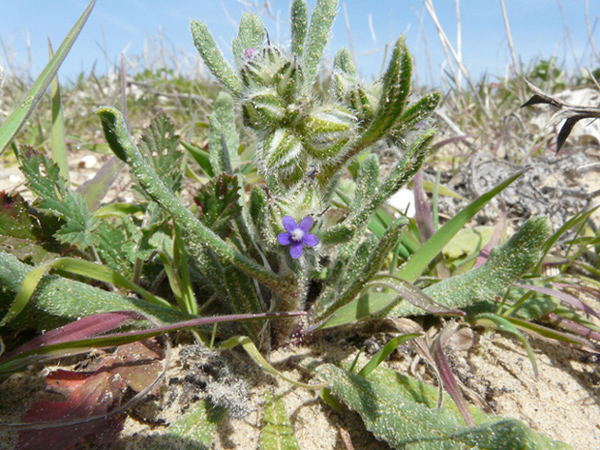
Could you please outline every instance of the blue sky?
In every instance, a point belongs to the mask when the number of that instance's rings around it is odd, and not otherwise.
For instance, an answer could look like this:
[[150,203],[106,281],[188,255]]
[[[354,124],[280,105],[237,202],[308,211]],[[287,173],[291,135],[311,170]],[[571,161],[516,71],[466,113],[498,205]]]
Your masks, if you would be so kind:
[[[73,80],[82,71],[89,73],[94,66],[96,74],[101,74],[118,61],[123,50],[129,58],[143,53],[145,39],[163,33],[165,46],[189,54],[195,52],[189,30],[190,19],[197,19],[206,22],[226,54],[230,56],[229,45],[236,32],[234,24],[245,10],[256,11],[265,5],[265,0],[98,0],[90,18],[59,73],[62,80]],[[436,83],[445,67],[446,59],[433,23],[421,0],[340,0],[340,10],[333,31],[333,40],[327,51],[330,57],[338,49],[349,44],[349,29],[359,68],[366,78],[379,73],[384,55],[383,49],[405,32],[409,49],[416,61],[417,71],[421,82]],[[575,68],[574,51],[581,67],[598,68],[600,63],[593,60],[586,25],[585,0],[505,0],[516,53],[527,64],[535,58],[557,57],[560,63],[571,69]],[[36,76],[47,62],[47,36],[56,48],[87,5],[85,0],[0,0],[0,62],[6,69],[31,67],[32,74]],[[500,0],[461,0],[460,5],[462,32],[462,60],[473,78],[478,79],[485,72],[491,75],[503,76],[510,58]],[[276,19],[264,19],[272,40],[286,43],[289,38],[289,0],[270,0],[269,5]],[[451,0],[432,0],[439,19],[453,46],[457,49],[456,2]],[[590,21],[597,45],[600,49],[600,0],[590,0]],[[310,10],[316,1],[308,0]],[[347,11],[349,27],[343,12]]]

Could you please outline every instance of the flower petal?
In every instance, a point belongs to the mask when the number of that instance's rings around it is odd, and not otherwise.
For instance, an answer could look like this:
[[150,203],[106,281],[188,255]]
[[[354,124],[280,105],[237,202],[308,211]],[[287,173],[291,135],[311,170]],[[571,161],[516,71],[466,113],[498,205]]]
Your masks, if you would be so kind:
[[308,247],[312,247],[316,246],[319,242],[319,240],[317,236],[313,234],[307,233],[305,233],[302,239],[302,243],[306,246]]
[[283,217],[282,222],[283,225],[286,230],[286,231],[291,232],[298,228],[295,221],[291,216],[287,215]]
[[292,242],[291,245],[290,250],[290,254],[293,259],[299,259],[303,252],[303,244],[300,242]]
[[291,239],[291,234],[287,232],[286,233],[282,233],[277,236],[277,237],[279,244],[284,245],[288,245],[292,242]]
[[305,232],[305,233],[309,231],[313,225],[314,221],[313,217],[311,216],[307,216],[303,218],[298,226],[301,230]]

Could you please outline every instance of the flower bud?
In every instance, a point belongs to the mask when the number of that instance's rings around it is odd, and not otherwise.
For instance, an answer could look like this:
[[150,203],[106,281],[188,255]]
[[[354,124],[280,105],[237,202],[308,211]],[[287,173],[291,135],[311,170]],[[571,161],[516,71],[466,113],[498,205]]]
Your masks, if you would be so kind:
[[275,75],[274,80],[278,94],[290,103],[293,100],[298,90],[302,84],[302,72],[300,66],[294,61],[287,61],[280,68]]
[[241,104],[242,110],[242,114],[245,124],[255,129],[261,129],[277,127],[286,117],[286,109],[282,101],[273,89],[264,89],[243,100]]
[[279,128],[265,139],[259,156],[267,169],[287,173],[293,172],[295,168],[299,166],[302,161],[306,164],[306,158],[303,157],[304,149],[303,142],[288,129],[284,128]]
[[335,156],[355,133],[355,126],[356,118],[349,111],[334,105],[327,105],[315,109],[305,118],[300,127],[304,135],[304,139],[307,146],[307,151],[316,158],[321,160]]

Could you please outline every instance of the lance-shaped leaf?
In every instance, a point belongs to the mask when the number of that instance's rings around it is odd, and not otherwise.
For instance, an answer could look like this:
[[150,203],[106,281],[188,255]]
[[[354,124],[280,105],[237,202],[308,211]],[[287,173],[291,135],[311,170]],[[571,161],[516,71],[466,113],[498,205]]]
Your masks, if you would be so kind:
[[187,442],[186,448],[201,450],[207,450],[211,448],[214,436],[218,425],[226,416],[226,409],[222,407],[212,405],[209,400],[203,399],[194,405],[186,412],[174,422],[169,425],[165,431],[165,435]]
[[[425,289],[424,292],[439,304],[452,308],[462,308],[477,302],[491,299],[508,287],[522,276],[537,263],[541,255],[541,247],[543,243],[550,235],[551,227],[549,219],[545,217],[535,217],[528,220],[510,240],[503,245],[492,250],[489,258],[484,264],[461,275],[455,276],[439,282]],[[424,313],[411,305],[400,303],[391,312],[392,316],[419,315]]]
[[512,176],[475,200],[437,231],[424,245],[420,247],[403,268],[396,273],[397,276],[410,282],[413,282],[421,276],[429,264],[445,246],[468,221],[499,193],[511,184],[524,173],[528,169],[524,169]]
[[[434,136],[434,131],[430,130],[419,137],[410,147],[405,153],[402,158],[378,187],[374,190],[370,188],[371,195],[364,195],[364,199],[359,207],[352,211],[345,223],[352,224],[356,227],[359,233],[366,228],[374,213],[381,205],[410,180],[422,165],[429,150],[429,145]],[[371,184],[375,179],[371,178]]]
[[412,70],[412,61],[403,38],[399,38],[396,42],[392,54],[389,65],[383,78],[383,87],[378,109],[373,120],[368,127],[363,133],[356,147],[362,149],[384,137],[387,132],[391,129],[404,109],[410,89],[410,85]]
[[242,84],[232,68],[225,59],[221,51],[218,47],[206,24],[193,20],[191,23],[191,30],[195,45],[197,49],[210,71],[231,94],[237,97],[242,96]]
[[376,248],[374,248],[367,261],[359,267],[349,269],[352,276],[348,276],[348,282],[341,293],[333,303],[328,304],[318,301],[313,305],[312,312],[314,320],[318,321],[326,317],[334,311],[352,301],[363,289],[363,285],[371,279],[378,272],[389,253],[396,244],[400,235],[401,229],[405,224],[405,218],[400,218],[393,222],[379,242]]
[[334,68],[335,69],[343,72],[347,75],[351,77],[356,77],[356,68],[349,49],[346,47],[335,53],[334,60],[333,64]]
[[[315,329],[324,329],[349,324],[361,320],[375,317],[383,318],[389,315],[391,310],[400,302],[406,302],[416,308],[421,309],[423,313],[440,314],[455,316],[464,315],[462,311],[449,308],[435,302],[425,292],[408,282],[391,275],[380,274],[375,276],[363,286],[363,293],[359,298],[355,299],[337,310],[321,323],[307,329],[306,333]],[[392,291],[376,292],[369,292],[373,287],[378,288],[384,287]]]
[[475,418],[477,426],[469,428],[465,426],[459,414],[450,408],[436,409],[419,400],[431,387],[411,379],[408,385],[399,373],[382,377],[376,376],[381,369],[374,371],[368,379],[332,365],[319,366],[318,372],[321,376],[332,383],[329,388],[334,396],[361,415],[367,429],[379,439],[386,441],[393,449],[414,450],[464,450],[487,449],[519,450],[525,448],[533,450],[564,450],[571,449],[568,445],[534,432],[520,421],[498,417],[485,418],[480,412]]
[[[52,157],[59,167],[61,176],[68,181],[69,179],[69,172],[65,139],[65,128],[63,107],[61,99],[61,93],[58,75],[55,75],[51,84],[52,110],[52,130],[51,137]],[[53,55],[53,49],[50,41],[48,38],[49,54],[51,59]]]
[[246,58],[246,50],[253,49],[259,49],[263,44],[265,37],[265,27],[259,15],[252,13],[244,13],[241,18],[238,29],[238,35],[232,40],[232,50],[235,60],[236,66],[240,67]]
[[[256,314],[264,311],[264,307],[261,304],[259,299],[252,279],[234,267],[229,266],[224,269],[224,280],[228,295],[230,304],[234,313],[238,314],[247,313],[252,313]],[[256,322],[249,322],[244,324],[247,331],[254,342],[258,342],[260,330],[262,325]]]
[[397,120],[391,133],[392,137],[401,136],[408,130],[418,125],[422,121],[431,116],[431,115],[437,107],[441,98],[440,93],[434,92],[426,95],[407,108]]
[[378,158],[376,154],[370,154],[362,163],[357,174],[355,195],[349,206],[349,210],[353,211],[357,209],[368,199],[372,198],[375,194],[380,183],[379,181],[380,171]]
[[[93,287],[87,284],[54,275],[43,275],[33,294],[26,304],[21,306],[21,312],[11,321],[10,326],[17,328],[24,328],[33,327],[39,329],[49,329],[64,324],[69,321],[96,313],[123,310],[136,311],[155,318],[163,322],[172,323],[182,319],[182,315],[173,309],[159,306],[133,297],[128,298],[118,294]],[[0,314],[5,315],[14,300],[14,296],[19,290],[24,279],[34,268],[22,263],[8,253],[0,252],[0,283],[6,290],[4,295],[0,296]]]
[[220,92],[215,102],[212,115],[210,117],[210,133],[209,144],[211,169],[214,174],[225,172],[232,174],[238,168],[240,160],[238,153],[239,139],[236,129],[233,100],[228,93]]
[[350,243],[340,246],[340,250],[334,266],[329,272],[329,276],[324,284],[324,286],[314,304],[314,308],[324,308],[328,305],[334,304],[343,293],[345,288],[364,267],[366,267],[371,256],[375,250],[379,241],[375,235],[368,235],[362,243],[358,237]]
[[313,83],[324,48],[329,39],[329,34],[337,13],[338,0],[318,0],[312,13],[305,44],[304,52],[302,54],[305,77],[305,86],[308,87]]
[[308,18],[307,5],[305,0],[294,0],[292,4],[291,13],[291,34],[292,38],[291,47],[292,53],[298,57],[303,55],[308,25]]
[[160,112],[152,120],[149,126],[144,129],[140,142],[139,148],[148,163],[153,165],[157,174],[169,189],[177,193],[180,189],[182,175],[182,171],[180,165],[180,160],[183,155],[182,151],[178,149],[179,137],[175,132],[175,127],[171,120],[164,112]]
[[259,446],[259,450],[300,450],[298,442],[296,438],[282,399],[279,397],[272,398],[270,393],[266,390],[266,401],[263,410],[263,426],[260,433]]
[[122,115],[115,108],[103,107],[95,111],[101,119],[106,138],[114,153],[121,159],[128,163],[133,173],[146,193],[177,221],[183,232],[189,236],[188,242],[190,255],[199,259],[207,246],[213,251],[223,263],[229,263],[233,264],[249,275],[277,292],[285,292],[289,285],[275,274],[234,249],[196,218],[173,194],[164,184],[153,169],[146,162],[126,129]]

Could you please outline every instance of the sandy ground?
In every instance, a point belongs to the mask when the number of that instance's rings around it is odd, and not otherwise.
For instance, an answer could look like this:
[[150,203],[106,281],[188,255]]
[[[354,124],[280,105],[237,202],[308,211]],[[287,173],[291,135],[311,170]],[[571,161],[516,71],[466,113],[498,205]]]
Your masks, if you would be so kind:
[[[519,343],[501,334],[488,332],[481,334],[477,333],[466,349],[449,351],[454,372],[463,384],[468,397],[476,399],[488,412],[521,420],[534,429],[556,439],[563,440],[579,450],[597,450],[600,446],[600,372],[596,356],[581,350],[536,339],[532,340],[539,368],[539,377],[535,377],[527,354]],[[359,416],[347,410],[337,413],[320,399],[317,391],[300,388],[266,374],[242,352],[232,351],[226,359],[234,378],[244,378],[249,390],[242,402],[248,414],[242,419],[225,418],[217,430],[212,449],[256,449],[262,422],[261,408],[266,390],[282,396],[301,450],[389,449],[387,445],[374,439],[365,429]],[[120,440],[111,446],[88,446],[87,449],[147,450],[149,440],[158,438],[170,423],[189,407],[192,398],[182,382],[189,373],[189,367],[184,367],[178,355],[180,347],[174,350],[174,358],[160,396],[141,403],[128,417]],[[270,362],[290,378],[310,383],[315,381],[305,367],[318,360],[327,362],[352,361],[356,355],[355,336],[348,330],[335,333],[308,346],[287,347],[271,353]],[[44,391],[38,368],[32,368],[29,372],[15,376],[0,386],[0,417],[2,421],[17,421],[32,400],[54,395]],[[412,351],[411,344],[406,344],[387,362],[387,366],[426,380],[433,379],[431,368]],[[0,450],[12,450],[15,437],[13,433],[0,434]],[[389,333],[374,333],[369,342],[383,342],[390,337]],[[181,448],[167,440],[167,448]],[[368,355],[361,355],[360,364],[367,362]]]

